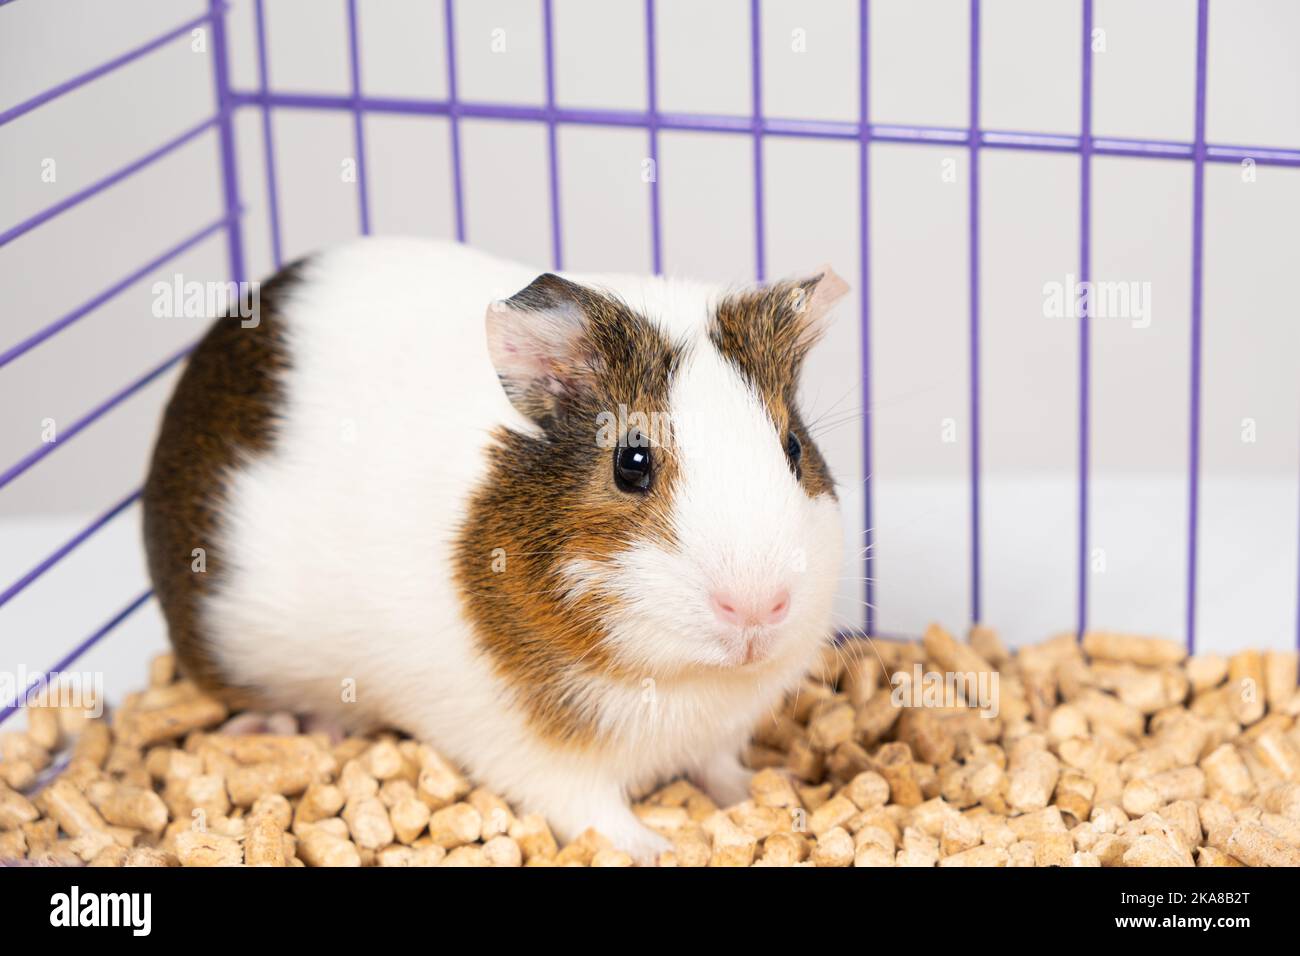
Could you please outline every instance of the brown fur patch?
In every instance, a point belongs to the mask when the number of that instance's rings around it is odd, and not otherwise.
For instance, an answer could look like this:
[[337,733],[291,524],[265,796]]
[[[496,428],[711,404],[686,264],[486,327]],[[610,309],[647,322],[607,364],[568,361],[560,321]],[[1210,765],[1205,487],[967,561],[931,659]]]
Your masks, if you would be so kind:
[[552,309],[557,295],[577,300],[585,325],[573,349],[573,360],[543,373],[551,378],[540,385],[512,383],[514,401],[543,429],[539,437],[502,428],[493,435],[487,477],[473,497],[457,544],[456,577],[481,644],[497,671],[514,690],[539,733],[558,742],[581,744],[595,739],[597,717],[574,679],[596,674],[627,679],[603,647],[604,626],[613,598],[596,590],[566,601],[572,583],[562,575],[563,566],[577,559],[602,564],[635,541],[654,537],[671,547],[671,497],[677,474],[670,447],[652,447],[652,481],[646,493],[622,491],[614,480],[614,449],[598,442],[603,412],[617,416],[620,406],[647,414],[667,411],[670,380],[683,355],[650,322],[617,299],[545,275],[510,302],[526,312]]
[[802,281],[787,281],[725,297],[718,305],[708,335],[721,354],[730,361],[761,396],[782,442],[790,432],[798,438],[802,451],[798,475],[809,496],[836,495],[829,468],[803,422],[797,405],[797,391],[804,357],[820,336],[819,317],[810,314],[807,308],[820,277]]
[[[218,318],[194,350],[167,406],[142,494],[144,538],[150,573],[178,661],[185,674],[209,690],[241,705],[252,703],[251,692],[231,687],[217,666],[198,618],[198,604],[220,578],[224,568],[218,521],[228,475],[237,462],[267,451],[273,442],[276,411],[281,399],[280,377],[288,362],[276,303],[298,282],[302,262],[288,265],[259,289],[257,325],[243,328],[239,316]],[[207,569],[202,573],[192,570],[194,549],[203,548]]]

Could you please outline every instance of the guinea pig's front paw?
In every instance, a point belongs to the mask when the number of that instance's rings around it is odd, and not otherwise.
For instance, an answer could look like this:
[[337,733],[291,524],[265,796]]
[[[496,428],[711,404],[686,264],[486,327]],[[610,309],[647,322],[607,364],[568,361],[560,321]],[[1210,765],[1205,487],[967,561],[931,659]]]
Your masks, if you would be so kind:
[[617,805],[611,805],[601,808],[591,808],[581,821],[574,819],[569,827],[563,819],[555,821],[557,832],[581,832],[588,828],[593,829],[611,842],[614,848],[629,854],[638,865],[651,866],[656,863],[659,854],[672,849],[673,845],[670,840],[649,828],[639,820],[626,804],[620,801]]
[[239,736],[265,734],[276,735],[296,735],[299,731],[299,721],[293,714],[286,711],[269,712],[265,711],[244,711],[222,723],[218,729],[219,734]]
[[568,845],[590,829],[607,839],[615,848],[629,854],[639,865],[654,865],[659,854],[672,848],[669,840],[645,826],[632,810],[628,802],[626,789],[622,782],[605,778],[578,778],[566,773],[537,773],[529,781],[531,796],[520,804],[545,817],[562,845]]
[[647,827],[634,818],[617,833],[609,832],[611,828],[600,830],[617,848],[629,854],[639,866],[655,866],[660,854],[673,848],[672,841]]
[[715,756],[690,775],[691,779],[706,792],[711,799],[721,807],[730,807],[749,798],[750,794],[749,788],[753,773],[742,765],[737,754],[725,750]]

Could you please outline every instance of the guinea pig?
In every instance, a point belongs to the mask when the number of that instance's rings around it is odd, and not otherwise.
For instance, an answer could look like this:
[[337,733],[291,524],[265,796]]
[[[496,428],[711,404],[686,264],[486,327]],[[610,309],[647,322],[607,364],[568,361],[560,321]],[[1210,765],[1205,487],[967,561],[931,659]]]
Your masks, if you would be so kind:
[[564,841],[592,826],[643,862],[670,845],[636,818],[628,801],[657,783],[685,773],[723,806],[745,798],[749,776],[738,757],[752,729],[798,681],[829,639],[844,537],[832,477],[795,403],[801,364],[848,286],[829,269],[807,278],[733,290],[663,277],[544,275],[451,242],[362,238],[288,265],[259,288],[254,322],[219,318],[189,359],[165,413],[142,498],[149,568],[179,662],[187,676],[241,706],[309,714],[355,730],[391,726],[431,744],[524,812],[541,812]]

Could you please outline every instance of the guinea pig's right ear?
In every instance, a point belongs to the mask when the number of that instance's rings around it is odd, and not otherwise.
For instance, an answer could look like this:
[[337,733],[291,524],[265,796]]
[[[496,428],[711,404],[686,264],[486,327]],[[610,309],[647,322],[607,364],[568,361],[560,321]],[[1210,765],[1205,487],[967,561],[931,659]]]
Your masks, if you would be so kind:
[[584,287],[547,272],[509,298],[492,302],[486,313],[486,331],[489,354],[508,398],[521,413],[542,425],[555,414],[558,405],[581,392],[596,371],[596,359],[585,336],[587,327],[584,301],[591,295]]

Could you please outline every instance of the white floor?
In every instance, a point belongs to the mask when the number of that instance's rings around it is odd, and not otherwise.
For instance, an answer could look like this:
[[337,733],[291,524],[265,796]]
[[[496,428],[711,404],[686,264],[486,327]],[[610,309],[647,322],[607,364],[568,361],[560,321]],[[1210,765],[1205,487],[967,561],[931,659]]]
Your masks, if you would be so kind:
[[[1229,651],[1243,647],[1294,648],[1297,642],[1297,601],[1300,596],[1300,489],[1294,481],[1269,478],[1227,480],[1207,476],[1200,487],[1195,648],[1204,651]],[[1188,579],[1188,492],[1186,480],[1152,477],[1096,480],[1090,483],[1088,625],[1186,639]],[[985,480],[982,489],[982,620],[998,629],[1011,644],[1027,643],[1075,626],[1078,604],[1078,484],[1071,479]],[[969,487],[956,482],[879,483],[875,504],[878,631],[915,634],[934,618],[959,628],[971,617]]]
[[[134,600],[149,586],[140,539],[138,505],[120,514],[0,610],[0,666],[7,672],[44,670],[54,664]],[[69,668],[76,671],[101,673],[110,701],[142,684],[148,657],[166,646],[165,627],[155,601],[149,600]],[[0,580],[4,589],[95,517],[85,516],[0,521]]]

